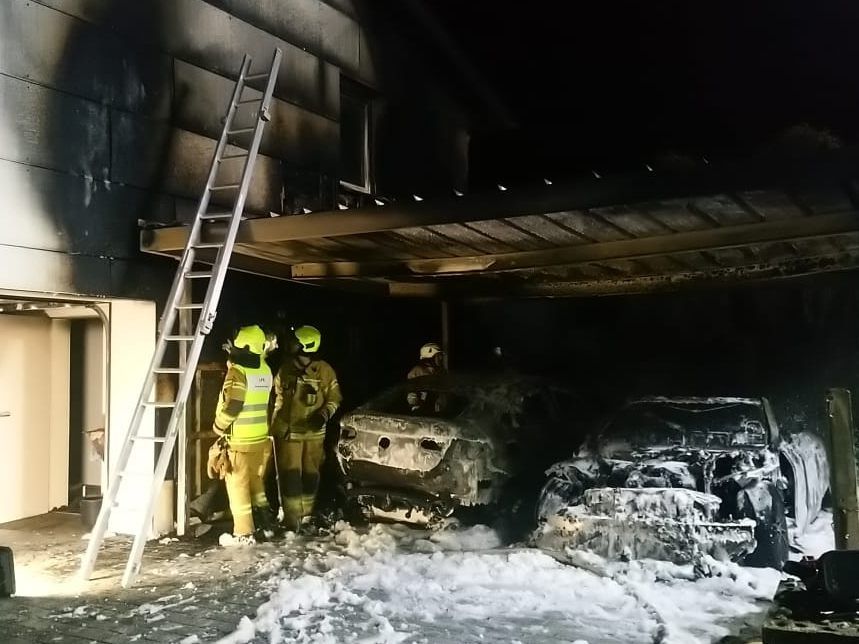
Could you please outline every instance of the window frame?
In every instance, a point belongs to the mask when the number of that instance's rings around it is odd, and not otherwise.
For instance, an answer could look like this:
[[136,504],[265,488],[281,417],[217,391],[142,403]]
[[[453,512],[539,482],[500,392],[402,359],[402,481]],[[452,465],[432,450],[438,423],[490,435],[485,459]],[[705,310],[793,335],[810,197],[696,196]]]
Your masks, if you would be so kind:
[[344,98],[357,104],[363,108],[363,138],[362,145],[363,167],[363,185],[353,183],[338,176],[339,185],[343,188],[366,195],[372,194],[373,187],[371,143],[372,101],[370,90],[346,78],[341,77],[341,114],[340,125],[342,129],[342,114]]

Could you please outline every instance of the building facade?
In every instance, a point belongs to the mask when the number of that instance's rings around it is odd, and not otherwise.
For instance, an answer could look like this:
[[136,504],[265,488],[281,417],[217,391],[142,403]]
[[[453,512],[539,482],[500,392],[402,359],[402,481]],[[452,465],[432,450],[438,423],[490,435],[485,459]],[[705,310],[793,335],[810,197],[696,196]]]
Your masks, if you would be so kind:
[[[447,193],[466,185],[469,129],[481,110],[439,62],[438,44],[405,3],[304,0],[1,0],[0,7],[0,327],[14,339],[34,336],[29,345],[2,360],[3,373],[19,374],[37,347],[46,347],[55,368],[51,423],[42,423],[33,415],[41,406],[16,395],[0,404],[14,412],[0,420],[11,427],[22,470],[6,473],[8,489],[21,489],[28,500],[1,522],[66,504],[76,482],[102,483],[118,453],[154,343],[156,319],[172,282],[175,262],[139,252],[140,227],[191,221],[203,185],[230,96],[245,53],[253,57],[253,71],[266,70],[276,47],[284,53],[270,122],[265,131],[246,208],[247,217],[281,217],[406,197]],[[221,312],[244,308],[250,292],[273,302],[286,301],[292,311],[307,311],[318,305],[334,311],[339,304],[283,282],[241,275],[225,289]],[[41,440],[56,452],[50,491],[32,498],[32,472],[43,464],[26,429],[35,422],[48,428]],[[107,459],[102,468],[92,466],[93,455],[80,433],[101,428],[107,429]],[[152,447],[134,452],[141,485],[151,473]],[[85,414],[69,402],[69,386],[79,373],[90,374],[78,391]],[[354,317],[371,327],[370,304],[342,298],[349,306],[368,309]],[[242,319],[225,314],[216,335]],[[129,532],[131,523],[113,527]]]

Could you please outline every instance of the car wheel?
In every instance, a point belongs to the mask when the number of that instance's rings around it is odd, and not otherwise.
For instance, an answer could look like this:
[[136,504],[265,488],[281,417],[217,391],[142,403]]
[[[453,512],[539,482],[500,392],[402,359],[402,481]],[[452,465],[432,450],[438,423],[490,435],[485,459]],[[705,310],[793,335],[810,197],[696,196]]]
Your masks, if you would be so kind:
[[757,514],[748,498],[744,499],[744,506],[747,511],[746,516],[756,521],[754,536],[757,544],[756,549],[745,558],[743,562],[747,566],[764,568],[768,567],[781,570],[789,556],[789,538],[785,506],[782,494],[775,485],[770,483],[766,485],[772,501],[769,506],[761,515]]

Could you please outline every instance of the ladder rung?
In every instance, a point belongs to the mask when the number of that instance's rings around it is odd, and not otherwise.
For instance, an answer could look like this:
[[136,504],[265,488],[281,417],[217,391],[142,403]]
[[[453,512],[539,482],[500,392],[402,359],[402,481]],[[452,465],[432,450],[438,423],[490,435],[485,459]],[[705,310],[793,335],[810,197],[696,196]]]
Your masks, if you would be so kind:
[[240,100],[237,103],[237,105],[241,105],[255,103],[261,102],[263,99],[260,97],[261,98],[257,98]]
[[190,279],[201,279],[208,278],[212,277],[213,273],[206,271],[190,271],[184,274],[185,278]]
[[221,248],[224,244],[220,242],[200,242],[192,245],[193,248],[198,249],[202,249]]
[[175,307],[178,310],[202,310],[204,305],[201,303],[193,303],[191,304],[180,304]]
[[153,370],[154,373],[159,374],[183,374],[186,370],[182,368],[174,367],[163,367],[161,368],[157,368]]
[[151,401],[147,401],[143,403],[146,407],[159,408],[171,408],[176,406],[176,401],[168,402]]
[[147,441],[159,443],[163,443],[166,441],[166,437],[150,436],[135,436],[134,439],[135,440]]
[[270,72],[267,72],[263,73],[249,75],[246,75],[244,78],[245,81],[252,80],[257,80],[263,78],[268,78],[270,74]]
[[232,218],[232,212],[220,212],[218,213],[209,213],[200,215],[201,220],[219,220],[228,219]]
[[243,153],[238,153],[226,155],[222,155],[219,160],[226,160],[233,159],[244,158],[248,156],[247,152],[241,152]]
[[236,189],[240,187],[240,184],[223,184],[225,185],[217,186],[213,186],[209,189],[213,191],[220,190],[225,190]]
[[253,127],[249,127],[247,128],[241,128],[234,130],[228,130],[227,133],[228,135],[237,134],[249,133],[254,131],[256,129]]
[[196,336],[187,335],[168,335],[163,338],[167,341],[193,341]]

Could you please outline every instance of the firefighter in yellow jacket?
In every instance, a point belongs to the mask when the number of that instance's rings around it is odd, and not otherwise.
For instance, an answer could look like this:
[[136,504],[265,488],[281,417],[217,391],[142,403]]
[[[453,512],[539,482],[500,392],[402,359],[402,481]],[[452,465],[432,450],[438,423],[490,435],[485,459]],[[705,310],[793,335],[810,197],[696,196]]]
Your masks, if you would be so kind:
[[213,429],[227,445],[228,462],[226,469],[225,479],[234,526],[234,543],[252,545],[255,541],[254,533],[258,529],[267,529],[272,520],[263,482],[267,463],[271,454],[268,419],[268,406],[272,385],[272,374],[264,358],[267,337],[258,325],[241,327],[232,344],[227,373],[215,417]]
[[296,530],[305,518],[312,515],[320,478],[320,470],[324,457],[324,442],[327,424],[341,405],[342,398],[335,371],[328,363],[315,357],[321,343],[321,333],[313,326],[302,326],[294,331],[294,340],[287,349],[288,354],[274,380],[275,400],[272,425],[272,432],[277,440],[277,465],[280,475],[285,526]]

